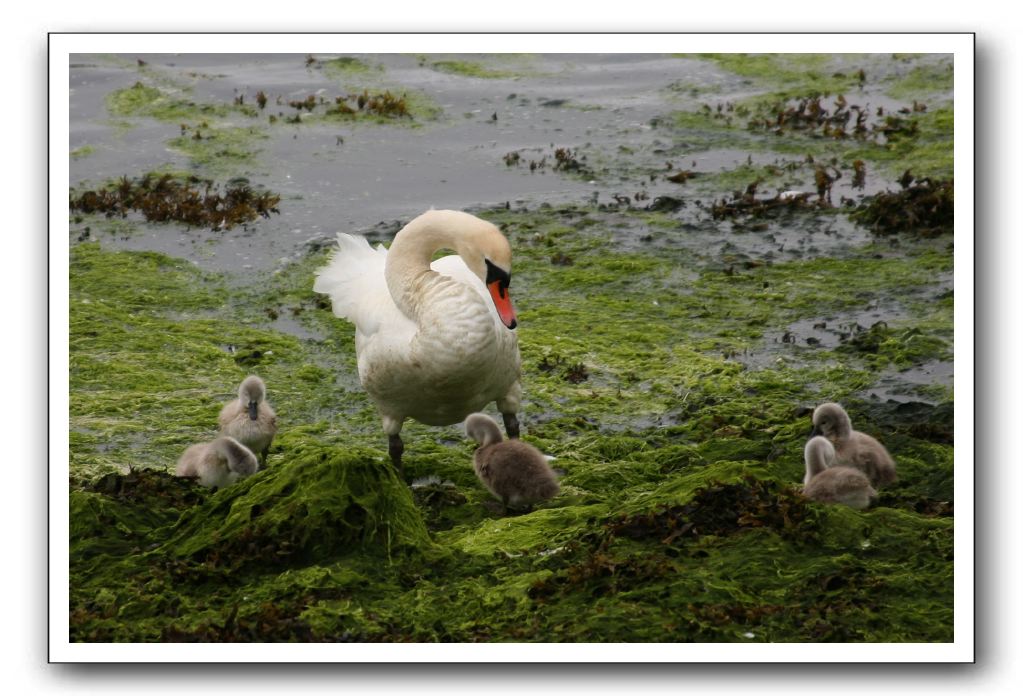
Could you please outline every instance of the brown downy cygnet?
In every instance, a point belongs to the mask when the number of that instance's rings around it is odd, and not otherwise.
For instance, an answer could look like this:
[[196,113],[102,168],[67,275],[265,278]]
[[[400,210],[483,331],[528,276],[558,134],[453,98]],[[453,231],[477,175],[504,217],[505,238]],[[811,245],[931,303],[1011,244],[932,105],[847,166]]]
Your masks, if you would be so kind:
[[896,480],[895,463],[886,449],[874,438],[864,433],[853,430],[849,417],[843,408],[835,403],[825,403],[816,408],[813,415],[813,429],[811,436],[824,436],[834,446],[837,465],[852,467],[864,472],[874,486],[891,483]]
[[855,468],[836,464],[836,452],[830,441],[823,437],[815,436],[808,441],[804,450],[806,470],[803,493],[805,497],[818,502],[827,503],[840,503],[856,509],[866,509],[877,494],[864,473]]
[[260,454],[262,463],[265,467],[267,454],[273,438],[277,431],[276,414],[264,397],[266,392],[264,382],[257,376],[252,375],[245,378],[240,385],[238,399],[225,404],[219,415],[220,434],[234,438],[251,450]]
[[231,485],[239,479],[252,475],[259,469],[257,458],[249,449],[232,437],[220,437],[212,442],[192,445],[183,454],[176,465],[175,476],[197,478],[203,486],[221,488]]
[[507,507],[531,507],[533,503],[549,500],[559,494],[560,488],[555,474],[548,463],[547,457],[534,447],[517,439],[502,441],[502,436],[497,424],[493,419],[483,413],[474,413],[465,420],[466,433],[478,443],[479,447],[474,455],[474,468],[478,477],[485,487]]

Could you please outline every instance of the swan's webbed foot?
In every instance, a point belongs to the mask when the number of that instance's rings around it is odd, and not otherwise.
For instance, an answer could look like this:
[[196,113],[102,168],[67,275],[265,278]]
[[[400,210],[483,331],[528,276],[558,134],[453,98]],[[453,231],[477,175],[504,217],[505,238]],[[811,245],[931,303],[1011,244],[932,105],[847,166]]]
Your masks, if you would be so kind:
[[403,442],[399,434],[389,435],[389,454],[393,465],[399,474],[403,474],[402,457],[404,447]]
[[509,439],[515,439],[519,438],[520,430],[519,422],[515,413],[502,413],[504,423],[507,435]]

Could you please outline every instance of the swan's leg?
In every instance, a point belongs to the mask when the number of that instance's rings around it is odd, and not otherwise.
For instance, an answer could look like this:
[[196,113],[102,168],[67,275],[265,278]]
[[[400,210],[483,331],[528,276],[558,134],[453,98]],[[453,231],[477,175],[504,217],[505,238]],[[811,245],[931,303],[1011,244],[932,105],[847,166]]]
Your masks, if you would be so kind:
[[265,470],[266,464],[266,460],[268,455],[269,445],[268,445],[261,451],[261,468]]
[[388,450],[394,467],[400,473],[404,472],[401,460],[404,449],[403,442],[399,434],[388,435],[389,446]]
[[510,439],[518,438],[520,433],[519,423],[516,415],[520,407],[522,390],[520,382],[516,381],[504,396],[496,401],[496,404],[503,417],[506,433]]
[[403,418],[395,418],[384,415],[382,419],[384,431],[388,436],[388,451],[394,467],[399,474],[403,473],[402,456],[404,449],[404,445],[399,433],[403,424]]
[[520,428],[516,413],[502,413],[504,423],[507,434],[510,439],[518,438],[520,433]]

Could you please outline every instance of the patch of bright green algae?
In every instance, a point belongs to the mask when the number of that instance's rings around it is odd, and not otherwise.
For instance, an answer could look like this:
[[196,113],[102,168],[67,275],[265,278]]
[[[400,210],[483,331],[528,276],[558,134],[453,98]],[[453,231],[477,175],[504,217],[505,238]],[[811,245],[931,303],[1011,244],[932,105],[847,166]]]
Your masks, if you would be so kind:
[[853,149],[847,152],[845,159],[862,158],[876,162],[882,169],[894,177],[909,169],[918,178],[929,177],[940,179],[951,179],[954,174],[954,116],[952,107],[942,105],[914,117],[919,133],[913,137],[894,138],[884,145]]
[[[391,470],[377,416],[356,381],[352,326],[336,319],[311,290],[312,274],[327,257],[322,251],[255,284],[244,286],[163,255],[105,251],[93,243],[73,247],[71,270],[71,627],[74,640],[363,641],[948,641],[952,639],[952,405],[900,407],[857,398],[885,364],[920,364],[949,348],[924,342],[918,354],[888,343],[911,331],[943,342],[951,333],[951,297],[928,310],[936,276],[951,270],[951,251],[907,243],[898,256],[869,244],[843,258],[804,258],[724,273],[715,254],[640,243],[619,248],[609,229],[624,225],[638,236],[686,233],[648,212],[610,214],[595,208],[481,211],[504,229],[515,250],[514,284],[525,387],[524,438],[557,458],[563,494],[526,515],[499,516],[471,469],[471,448],[457,428],[430,428],[409,422],[403,432],[407,481],[432,474],[444,483],[408,488]],[[864,512],[806,502],[798,493],[810,406],[825,399],[844,402],[856,427],[880,437],[898,461],[900,480],[882,492],[881,506]],[[186,445],[214,437],[217,412],[249,371],[264,376],[281,427],[265,470],[226,490],[211,492],[167,474]],[[755,370],[725,356],[761,350],[790,323],[856,307],[894,292],[905,299],[910,316],[878,339],[877,352],[818,348]],[[309,337],[277,331],[266,309],[293,315]]]
[[171,148],[187,155],[194,165],[208,171],[221,174],[247,170],[255,164],[259,151],[255,146],[256,142],[267,139],[268,135],[263,130],[252,127],[222,126],[195,130],[201,137],[197,138],[194,134],[184,135],[170,140],[168,144]]
[[114,117],[147,117],[175,123],[206,118],[224,118],[236,110],[232,107],[225,104],[198,103],[187,98],[187,92],[183,89],[162,88],[146,84],[140,81],[129,87],[113,91],[107,97],[107,109]]

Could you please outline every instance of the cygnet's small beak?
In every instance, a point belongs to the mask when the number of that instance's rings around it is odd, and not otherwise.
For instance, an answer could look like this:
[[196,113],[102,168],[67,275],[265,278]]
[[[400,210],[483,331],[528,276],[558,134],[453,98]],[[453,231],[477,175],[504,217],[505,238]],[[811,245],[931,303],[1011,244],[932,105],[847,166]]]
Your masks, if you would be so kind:
[[817,436],[821,436],[823,433],[817,425],[814,425],[809,435],[808,439]]
[[254,401],[249,401],[248,408],[248,412],[250,419],[254,421],[257,420],[258,402]]

